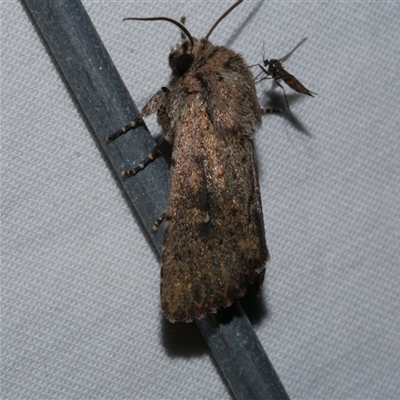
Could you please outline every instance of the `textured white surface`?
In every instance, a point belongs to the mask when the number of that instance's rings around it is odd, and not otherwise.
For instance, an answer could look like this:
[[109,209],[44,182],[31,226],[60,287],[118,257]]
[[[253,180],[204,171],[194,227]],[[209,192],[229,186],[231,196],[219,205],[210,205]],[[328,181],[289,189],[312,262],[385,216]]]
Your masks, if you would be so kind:
[[[267,58],[281,58],[304,36],[310,38],[285,65],[307,88],[320,94],[314,99],[287,92],[298,126],[282,116],[266,116],[256,141],[268,244],[273,259],[268,265],[263,295],[265,312],[257,317],[256,331],[290,396],[294,399],[392,399],[400,397],[400,294],[399,261],[400,249],[400,149],[399,82],[400,4],[396,2],[265,2],[260,4],[248,1],[237,8],[213,33],[211,40],[242,53],[249,64],[259,62],[264,39]],[[128,399],[227,399],[231,398],[195,326],[167,324],[159,308],[159,268],[157,259],[107,166],[78,107],[21,2],[2,1],[1,10],[2,262],[2,399],[87,398]],[[169,46],[179,41],[179,31],[168,23],[120,22],[125,16],[187,16],[187,26],[194,36],[202,36],[231,2],[112,2],[84,0],[85,7],[139,107],[169,79],[167,60]],[[271,95],[282,101],[281,92],[264,82],[259,88],[260,100],[267,104]],[[154,134],[160,131],[152,118],[148,124]]]

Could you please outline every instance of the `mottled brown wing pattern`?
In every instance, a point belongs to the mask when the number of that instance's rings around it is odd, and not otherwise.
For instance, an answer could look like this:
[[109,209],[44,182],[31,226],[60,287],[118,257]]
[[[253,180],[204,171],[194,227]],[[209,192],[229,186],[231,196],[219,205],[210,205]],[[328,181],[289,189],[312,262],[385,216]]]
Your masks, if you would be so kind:
[[[198,68],[188,79],[193,79],[191,87],[197,87],[186,99],[180,113],[180,120],[174,135],[169,197],[166,212],[161,274],[161,305],[170,321],[190,321],[230,305],[234,299],[243,296],[248,286],[262,271],[268,258],[268,253],[266,245],[259,187],[254,156],[252,137],[253,129],[249,121],[256,125],[261,117],[254,89],[247,87],[246,78],[237,73],[237,68],[248,70],[240,56],[223,48],[219,48],[225,54],[219,54],[219,59],[223,61],[224,67],[218,65],[218,72]],[[236,96],[236,102],[231,102],[232,95]],[[230,86],[224,83],[230,79]],[[182,92],[176,98],[181,98]]]

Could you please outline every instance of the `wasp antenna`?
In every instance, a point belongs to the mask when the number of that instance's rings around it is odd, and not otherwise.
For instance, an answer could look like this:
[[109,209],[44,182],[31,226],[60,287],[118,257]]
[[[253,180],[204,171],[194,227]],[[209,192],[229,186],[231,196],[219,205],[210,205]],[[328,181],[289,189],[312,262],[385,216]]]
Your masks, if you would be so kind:
[[219,17],[219,18],[214,24],[209,31],[205,37],[207,40],[211,34],[216,27],[230,12],[240,4],[243,0],[240,0],[235,3]]
[[130,18],[124,18],[123,21],[128,20],[149,21],[166,21],[172,23],[180,28],[181,31],[186,35],[189,40],[191,44],[191,48],[195,47],[194,46],[194,40],[187,28],[180,22],[177,21],[167,17],[160,17],[142,18],[138,18],[132,17]]

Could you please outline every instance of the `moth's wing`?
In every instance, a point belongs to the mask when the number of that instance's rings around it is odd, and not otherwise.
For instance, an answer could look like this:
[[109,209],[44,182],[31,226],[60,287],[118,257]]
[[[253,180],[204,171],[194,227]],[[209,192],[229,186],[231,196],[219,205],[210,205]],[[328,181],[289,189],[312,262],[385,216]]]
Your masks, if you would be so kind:
[[207,109],[200,96],[193,96],[181,114],[180,123],[175,134],[170,179],[170,190],[166,213],[161,272],[161,304],[169,321],[190,321],[230,305],[234,299],[243,296],[248,286],[263,270],[268,257],[268,251],[266,245],[260,194],[252,141],[244,132],[215,132],[207,113]]

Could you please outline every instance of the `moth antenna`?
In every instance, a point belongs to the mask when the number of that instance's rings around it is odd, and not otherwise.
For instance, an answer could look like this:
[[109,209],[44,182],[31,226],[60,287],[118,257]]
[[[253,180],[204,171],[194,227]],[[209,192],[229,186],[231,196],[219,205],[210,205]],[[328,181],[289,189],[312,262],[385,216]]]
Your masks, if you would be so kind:
[[207,40],[211,34],[216,27],[230,12],[240,4],[243,0],[239,0],[231,6],[228,10],[224,12],[221,16],[214,24],[209,31],[205,37]]
[[288,59],[293,52],[304,43],[307,39],[307,37],[304,37],[290,52],[280,59],[279,60],[281,63]]
[[193,49],[194,45],[194,40],[187,28],[180,22],[177,21],[167,17],[160,17],[140,18],[133,17],[129,18],[124,18],[123,21],[128,20],[149,21],[165,21],[170,22],[179,27],[180,29],[186,36],[189,40],[191,44],[191,49]]

